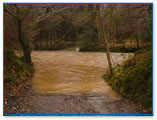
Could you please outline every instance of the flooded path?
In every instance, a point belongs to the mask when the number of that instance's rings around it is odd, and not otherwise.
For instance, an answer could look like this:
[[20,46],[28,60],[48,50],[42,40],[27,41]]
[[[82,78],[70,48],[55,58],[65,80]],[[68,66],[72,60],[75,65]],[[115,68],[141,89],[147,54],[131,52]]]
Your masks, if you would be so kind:
[[[34,98],[35,103],[33,104],[34,113],[39,114],[123,114],[127,114],[140,113],[142,109],[139,105],[135,105],[135,104],[121,97],[115,92],[112,89],[103,79],[102,77],[108,67],[107,59],[105,53],[101,52],[86,52],[64,51],[34,51],[32,54],[32,58],[34,65],[35,71],[34,76],[32,80],[33,91],[39,95]],[[112,53],[112,58],[116,63],[120,63],[124,60],[123,56],[119,53]],[[125,55],[128,56],[128,54]]]

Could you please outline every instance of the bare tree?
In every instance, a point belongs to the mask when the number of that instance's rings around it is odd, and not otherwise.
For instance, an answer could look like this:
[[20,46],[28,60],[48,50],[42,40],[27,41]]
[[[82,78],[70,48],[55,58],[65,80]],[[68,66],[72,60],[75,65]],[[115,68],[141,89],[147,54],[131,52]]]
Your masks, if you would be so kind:
[[[110,31],[108,35],[106,31],[107,31],[107,29],[104,23],[104,19],[108,13],[105,13],[105,15],[103,14],[104,12],[104,7],[107,5],[102,4],[98,4],[96,5],[97,9],[98,15],[100,25],[103,35],[103,37],[105,45],[106,53],[109,66],[110,72],[112,75],[113,73],[113,69],[111,59],[109,48],[108,41],[107,39],[110,39],[112,33],[110,29]],[[111,24],[110,22],[110,26],[111,28]]]
[[16,26],[17,24],[18,34],[18,39],[23,49],[25,59],[27,63],[31,63],[31,55],[30,57],[31,52],[28,39],[26,35],[23,31],[23,22],[26,17],[30,11],[32,7],[32,5],[28,5],[30,6],[24,8],[24,10],[21,8],[24,6],[20,7],[16,4],[10,6],[9,5],[5,5],[4,10],[4,12],[8,14],[13,17],[16,21],[17,22]]

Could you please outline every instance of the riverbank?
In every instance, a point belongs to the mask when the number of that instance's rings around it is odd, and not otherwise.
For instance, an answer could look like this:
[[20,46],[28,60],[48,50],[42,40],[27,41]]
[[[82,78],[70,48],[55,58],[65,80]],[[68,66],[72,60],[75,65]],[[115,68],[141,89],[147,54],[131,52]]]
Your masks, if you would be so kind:
[[119,65],[114,68],[114,72],[116,72],[112,75],[108,74],[105,75],[105,82],[106,80],[108,84],[112,86],[112,88],[123,96],[137,103],[141,103],[143,105],[148,109],[149,113],[152,113],[152,51],[150,50],[142,50],[137,52],[136,52],[134,56],[128,60],[126,61],[121,65]]
[[29,110],[26,110],[28,105],[27,100],[29,99],[25,96],[27,96],[27,92],[29,93],[31,93],[27,91],[29,91],[31,87],[31,82],[30,82],[34,71],[33,68],[33,64],[28,64],[23,57],[23,56],[18,55],[11,51],[6,51],[4,58],[4,63],[5,61],[4,68],[4,114],[13,114],[22,113],[22,111],[28,111],[29,113]]

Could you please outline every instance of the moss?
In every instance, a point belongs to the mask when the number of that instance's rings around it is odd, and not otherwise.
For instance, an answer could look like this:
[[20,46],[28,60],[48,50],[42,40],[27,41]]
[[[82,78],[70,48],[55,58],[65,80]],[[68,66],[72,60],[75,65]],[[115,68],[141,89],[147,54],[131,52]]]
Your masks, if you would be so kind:
[[111,77],[110,73],[105,75],[105,80],[107,81],[109,85],[111,85],[113,89],[117,91],[123,96],[134,101],[139,102],[147,107],[151,107],[152,105],[152,54],[151,50],[140,50],[142,51],[137,51],[134,56],[134,57],[126,61],[121,65],[115,67],[114,69],[114,73]]

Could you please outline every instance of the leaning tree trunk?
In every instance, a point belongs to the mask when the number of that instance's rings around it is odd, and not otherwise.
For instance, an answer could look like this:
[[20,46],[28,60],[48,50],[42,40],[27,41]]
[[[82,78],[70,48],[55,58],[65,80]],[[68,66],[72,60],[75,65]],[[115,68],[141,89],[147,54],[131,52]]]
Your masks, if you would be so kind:
[[105,40],[105,46],[107,58],[109,66],[110,72],[112,75],[113,73],[113,69],[111,60],[110,53],[109,49],[108,42],[104,34],[105,34],[104,28],[102,22],[102,21],[101,19],[101,23],[100,23],[102,27],[101,28],[103,32],[104,42]]
[[103,38],[105,43],[106,54],[109,66],[109,69],[112,76],[113,72],[113,69],[111,60],[109,48],[107,39],[105,35],[105,31],[102,15],[101,17],[100,5],[96,7],[99,7],[97,8],[98,12],[99,22],[100,20],[100,26],[103,34]]
[[18,24],[18,39],[21,44],[23,49],[24,57],[25,61],[29,64],[32,63],[31,58],[31,51],[29,45],[29,43],[26,44],[25,40],[23,39],[25,39],[22,32],[22,20],[17,20]]

